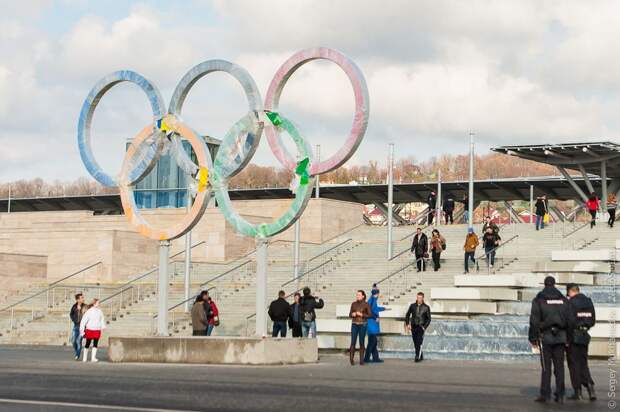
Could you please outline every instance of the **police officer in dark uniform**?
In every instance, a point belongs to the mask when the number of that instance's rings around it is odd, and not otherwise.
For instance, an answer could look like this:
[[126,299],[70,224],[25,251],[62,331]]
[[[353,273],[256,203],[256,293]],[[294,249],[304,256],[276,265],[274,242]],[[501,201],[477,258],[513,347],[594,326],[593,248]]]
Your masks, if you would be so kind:
[[541,379],[540,395],[535,402],[546,402],[550,400],[551,394],[551,369],[552,363],[556,382],[555,402],[563,403],[565,393],[564,372],[565,347],[568,341],[567,332],[569,316],[568,300],[555,286],[555,279],[549,276],[544,279],[544,288],[532,301],[529,332],[528,336],[530,343],[540,349],[542,370]]
[[578,285],[570,283],[567,287],[567,293],[569,301],[570,316],[569,321],[567,358],[571,381],[575,393],[567,399],[574,400],[580,400],[582,397],[582,386],[586,387],[590,401],[596,400],[596,395],[594,389],[594,383],[591,377],[588,365],[588,346],[590,342],[590,337],[588,330],[595,325],[595,310],[591,299],[581,293]]

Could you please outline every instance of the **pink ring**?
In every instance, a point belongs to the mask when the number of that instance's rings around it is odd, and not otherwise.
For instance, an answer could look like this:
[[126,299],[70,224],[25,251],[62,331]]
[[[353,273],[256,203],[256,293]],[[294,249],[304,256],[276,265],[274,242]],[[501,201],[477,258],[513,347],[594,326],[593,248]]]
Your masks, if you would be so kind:
[[[311,176],[330,172],[345,163],[355,152],[361,142],[366,130],[369,116],[369,102],[368,91],[364,77],[361,71],[354,62],[341,53],[333,49],[321,47],[303,50],[295,54],[290,58],[279,68],[271,82],[265,98],[265,110],[277,112],[282,91],[288,80],[296,70],[306,63],[318,59],[324,59],[336,63],[347,75],[352,85],[355,97],[355,113],[350,133],[344,145],[334,154],[325,160],[311,165],[310,170]],[[275,156],[286,169],[293,170],[296,165],[296,160],[288,151],[284,145],[279,134],[275,127],[265,127],[268,142]]]

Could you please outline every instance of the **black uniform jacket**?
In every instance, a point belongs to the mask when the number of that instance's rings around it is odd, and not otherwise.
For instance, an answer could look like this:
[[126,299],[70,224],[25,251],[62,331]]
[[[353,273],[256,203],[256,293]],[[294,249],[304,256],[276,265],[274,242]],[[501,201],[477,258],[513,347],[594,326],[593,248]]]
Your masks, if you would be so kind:
[[564,295],[559,290],[554,287],[546,287],[533,299],[531,309],[530,320],[530,324],[528,336],[530,342],[536,342],[551,345],[568,343],[567,332],[570,313],[568,301]]
[[569,299],[569,312],[570,310],[568,337],[571,344],[584,345],[588,345],[590,341],[590,335],[588,334],[588,330],[595,325],[596,322],[594,306],[591,299],[580,293]]

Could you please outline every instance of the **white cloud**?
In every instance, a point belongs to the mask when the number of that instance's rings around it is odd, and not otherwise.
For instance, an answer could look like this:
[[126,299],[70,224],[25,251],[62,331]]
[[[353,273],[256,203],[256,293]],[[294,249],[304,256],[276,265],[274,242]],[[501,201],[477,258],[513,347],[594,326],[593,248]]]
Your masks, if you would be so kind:
[[[402,156],[414,155],[419,159],[451,150],[460,152],[469,129],[475,130],[482,147],[504,143],[550,142],[588,138],[613,138],[620,130],[619,112],[620,55],[614,52],[620,32],[620,4],[612,1],[589,2],[569,1],[387,1],[381,2],[344,0],[335,2],[268,0],[259,2],[220,0],[198,4],[193,15],[180,15],[182,8],[174,2],[156,9],[147,3],[134,5],[121,17],[111,17],[102,5],[99,13],[90,11],[77,19],[56,20],[54,30],[37,23],[46,18],[52,7],[50,1],[11,3],[12,13],[0,18],[0,54],[11,57],[0,61],[0,142],[0,180],[40,176],[66,179],[85,174],[75,147],[75,126],[82,102],[92,84],[112,70],[134,69],[155,82],[168,102],[175,84],[190,67],[208,58],[224,58],[241,64],[253,75],[263,95],[279,65],[297,49],[322,45],[339,49],[354,59],[366,75],[371,101],[371,115],[367,137],[352,162],[384,157],[380,149],[393,140]],[[346,76],[333,64],[312,62],[293,76],[282,95],[281,110],[295,121],[313,144],[321,144],[325,155],[338,149],[350,126],[354,100]],[[105,167],[114,168],[120,164],[123,141],[142,127],[150,113],[141,92],[122,86],[105,97],[95,119],[95,148]],[[204,133],[219,136],[246,110],[243,94],[233,80],[215,74],[200,82],[190,94],[184,116],[192,126]],[[261,163],[275,163],[265,147],[256,156]],[[54,4],[54,8],[73,7],[71,2]]]

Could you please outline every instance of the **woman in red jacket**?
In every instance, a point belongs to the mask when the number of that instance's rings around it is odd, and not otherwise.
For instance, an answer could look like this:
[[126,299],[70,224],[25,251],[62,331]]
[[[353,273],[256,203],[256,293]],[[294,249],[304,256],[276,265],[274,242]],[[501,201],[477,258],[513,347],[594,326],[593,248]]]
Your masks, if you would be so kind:
[[220,323],[219,318],[219,311],[213,299],[209,296],[208,298],[208,302],[211,308],[212,315],[208,318],[207,336],[211,336],[211,335],[213,331],[214,327],[219,326]]
[[586,203],[586,206],[588,210],[591,215],[592,219],[590,223],[590,227],[592,228],[595,226],[596,222],[596,215],[598,207],[599,207],[600,201],[594,192],[592,192],[589,198]]

